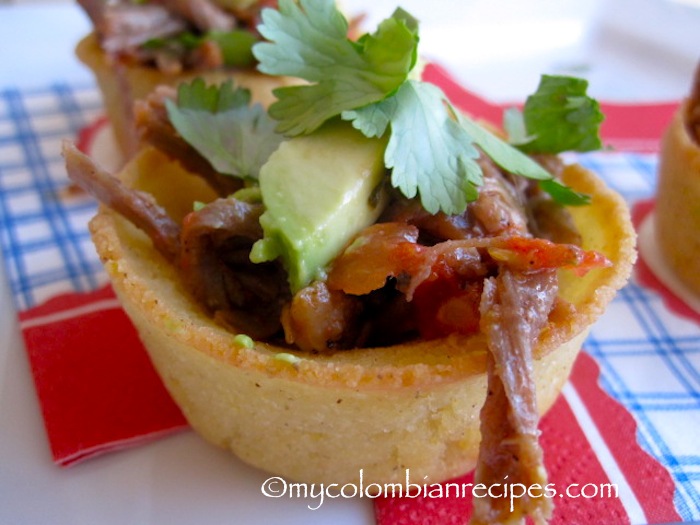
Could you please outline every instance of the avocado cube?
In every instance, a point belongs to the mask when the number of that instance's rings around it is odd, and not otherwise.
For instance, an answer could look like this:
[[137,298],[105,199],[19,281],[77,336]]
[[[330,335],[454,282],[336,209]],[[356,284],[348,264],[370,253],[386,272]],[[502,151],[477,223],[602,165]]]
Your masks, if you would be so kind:
[[368,139],[346,122],[333,122],[308,135],[294,138],[282,143],[261,169],[259,180],[265,211],[260,219],[265,237],[254,245],[251,255],[252,262],[262,262],[281,258],[287,272],[293,294],[315,279],[322,278],[328,265],[357,233],[376,221],[386,203],[383,187],[385,169],[383,157],[387,141],[380,139]]

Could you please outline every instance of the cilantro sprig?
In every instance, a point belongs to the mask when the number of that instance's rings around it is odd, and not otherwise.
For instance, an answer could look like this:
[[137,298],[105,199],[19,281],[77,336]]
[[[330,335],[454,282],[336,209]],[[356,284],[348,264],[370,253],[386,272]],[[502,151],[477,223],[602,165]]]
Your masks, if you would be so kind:
[[586,95],[588,85],[587,80],[566,76],[543,75],[535,93],[527,98],[522,113],[514,109],[507,112],[504,121],[504,127],[515,140],[519,149],[529,153],[550,153],[554,154],[569,151],[585,152],[600,149],[602,145],[598,132],[599,127],[604,118],[597,101]]
[[[549,77],[526,105],[524,113],[511,118],[507,125],[514,139],[511,143],[499,138],[454,109],[442,91],[433,85],[411,78],[411,71],[416,63],[418,39],[416,20],[400,8],[380,24],[376,32],[353,42],[347,38],[347,22],[332,0],[279,0],[279,10],[264,9],[259,32],[270,41],[256,44],[252,50],[263,73],[294,76],[307,80],[309,84],[275,89],[278,101],[270,107],[269,114],[279,122],[276,130],[289,136],[311,133],[326,121],[339,115],[368,137],[380,137],[389,132],[384,164],[392,170],[391,183],[409,198],[418,196],[428,212],[462,213],[469,202],[477,198],[482,172],[476,160],[479,148],[504,170],[540,181],[541,188],[562,204],[577,205],[588,203],[587,197],[556,181],[551,174],[526,154],[532,152],[558,153],[563,141],[566,150],[595,147],[597,133],[598,116],[589,117],[598,108],[585,94],[585,87],[579,80],[566,77]],[[579,137],[568,141],[552,140],[553,128],[565,138]]]
[[183,138],[208,160],[217,171],[223,174],[257,180],[261,167],[285,138],[274,130],[277,123],[269,117],[262,106],[258,104],[251,105],[251,95],[249,90],[239,87],[235,88],[230,80],[219,86],[209,86],[199,77],[190,83],[184,83],[179,86],[177,101],[167,100],[166,105],[170,121]]
[[291,136],[312,132],[329,119],[343,112],[382,100],[405,82],[417,59],[417,22],[403,10],[397,10],[392,17],[381,23],[375,33],[365,35],[355,43],[347,37],[348,22],[336,6],[334,0],[280,0],[278,10],[266,9],[262,12],[262,24],[257,29],[270,42],[262,42],[253,46],[253,53],[259,62],[258,70],[268,74],[292,76],[306,80],[310,84],[280,88],[274,91],[278,99],[269,109],[270,115],[279,121],[278,131]]

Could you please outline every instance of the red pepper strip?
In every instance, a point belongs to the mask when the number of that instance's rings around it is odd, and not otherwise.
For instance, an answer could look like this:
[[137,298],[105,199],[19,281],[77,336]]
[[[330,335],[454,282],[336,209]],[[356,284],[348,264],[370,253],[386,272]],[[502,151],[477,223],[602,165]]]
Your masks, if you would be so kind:
[[559,244],[543,239],[520,237],[509,237],[507,238],[495,238],[487,247],[489,254],[497,261],[516,271],[527,272],[558,268],[573,270],[578,276],[582,276],[592,269],[612,266],[612,262],[603,255],[596,251],[586,250],[571,244]]

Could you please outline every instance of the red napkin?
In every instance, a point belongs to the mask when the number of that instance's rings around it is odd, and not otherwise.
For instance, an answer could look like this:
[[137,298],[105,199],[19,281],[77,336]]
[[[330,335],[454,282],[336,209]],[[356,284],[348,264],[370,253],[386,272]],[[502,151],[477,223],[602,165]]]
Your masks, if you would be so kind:
[[54,461],[62,467],[96,455],[144,442],[188,426],[179,409],[172,401],[153,368],[133,326],[121,308],[110,286],[91,293],[61,295],[42,305],[20,313],[19,317]]
[[[618,484],[618,498],[590,497],[555,497],[555,510],[550,525],[595,524],[617,525],[632,523],[669,523],[681,520],[673,504],[674,484],[668,472],[654,459],[638,447],[635,436],[636,425],[630,414],[619,404],[610,398],[598,385],[599,369],[594,359],[582,352],[575,364],[571,379],[564,392],[541,422],[541,440],[550,483],[555,483],[559,494],[571,485],[570,494],[593,495],[594,486],[611,483]],[[382,498],[375,501],[375,512],[378,525],[465,525],[471,514],[471,498],[447,497]],[[473,482],[473,475],[469,474],[450,482],[459,484]]]

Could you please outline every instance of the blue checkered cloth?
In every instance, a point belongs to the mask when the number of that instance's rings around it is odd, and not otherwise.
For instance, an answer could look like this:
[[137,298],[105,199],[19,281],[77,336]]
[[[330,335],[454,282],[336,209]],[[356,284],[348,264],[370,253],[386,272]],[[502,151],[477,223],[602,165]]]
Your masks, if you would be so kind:
[[18,311],[30,308],[61,292],[91,290],[104,281],[103,270],[90,239],[86,224],[97,208],[94,200],[77,193],[71,194],[60,150],[63,139],[76,137],[78,131],[91,122],[102,112],[100,95],[93,86],[75,87],[57,84],[46,90],[23,92],[9,88],[0,93],[0,241],[10,287]]
[[[90,291],[107,281],[89,237],[87,223],[97,207],[91,198],[71,191],[60,154],[61,141],[65,138],[75,138],[79,130],[101,115],[101,98],[93,85],[75,86],[56,84],[47,89],[34,91],[7,90],[0,92],[0,241],[10,287],[18,311],[30,308],[58,293],[69,291]],[[684,520],[700,520],[700,326],[677,316],[668,310],[658,295],[633,281],[616,296],[606,313],[594,327],[585,347],[601,366],[601,381],[604,389],[625,406],[637,420],[639,444],[669,469],[676,485],[675,504]],[[576,160],[599,174],[631,204],[654,193],[657,158],[652,155],[605,152],[578,156]]]

